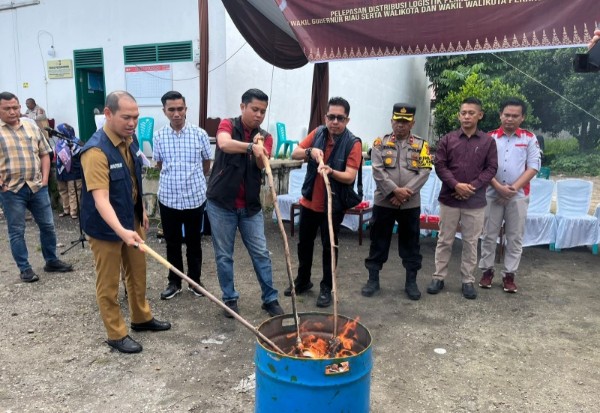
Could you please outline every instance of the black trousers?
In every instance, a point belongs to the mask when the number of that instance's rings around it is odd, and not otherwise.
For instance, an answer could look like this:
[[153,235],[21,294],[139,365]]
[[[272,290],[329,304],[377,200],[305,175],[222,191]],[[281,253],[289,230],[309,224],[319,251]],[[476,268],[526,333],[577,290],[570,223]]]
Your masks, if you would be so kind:
[[[297,284],[307,284],[310,280],[313,260],[314,244],[318,229],[320,231],[322,247],[323,247],[322,256],[323,277],[320,285],[321,289],[326,289],[331,290],[332,284],[331,249],[327,214],[323,212],[316,212],[308,208],[301,207],[300,211],[299,228],[298,257],[299,262]],[[332,214],[333,228],[335,243],[337,246],[340,226],[344,216],[343,212]],[[336,264],[338,257],[338,251],[336,248],[335,255]]]
[[366,269],[380,271],[384,263],[388,260],[394,223],[398,222],[398,251],[403,265],[407,272],[416,272],[421,269],[422,259],[420,252],[420,208],[400,209],[393,209],[375,205],[373,211],[373,218],[370,231],[370,237],[371,241],[369,255],[365,262]]
[[[201,228],[202,220],[205,204],[198,208],[182,210],[170,208],[159,202],[159,206],[164,237],[166,242],[167,256],[167,260],[177,269],[184,272],[182,254],[182,245],[184,242],[182,231],[182,225],[185,232],[185,237],[187,264],[188,270],[187,275],[194,281],[199,282],[201,273],[202,258],[201,239]],[[180,287],[182,282],[181,278],[173,272],[169,270],[168,279],[169,284],[173,284]]]

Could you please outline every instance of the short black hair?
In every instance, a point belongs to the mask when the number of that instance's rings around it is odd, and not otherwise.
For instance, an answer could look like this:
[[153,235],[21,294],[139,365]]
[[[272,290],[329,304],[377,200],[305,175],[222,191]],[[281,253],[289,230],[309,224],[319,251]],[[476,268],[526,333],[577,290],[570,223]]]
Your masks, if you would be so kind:
[[180,92],[176,91],[169,91],[164,94],[161,98],[161,100],[163,107],[165,106],[167,101],[170,100],[177,100],[182,99],[185,105],[185,98]]
[[112,92],[107,96],[106,101],[106,106],[114,115],[119,109],[119,100],[124,97],[127,97],[136,102],[135,98],[128,92],[120,90]]
[[0,100],[7,100],[7,101],[15,99],[18,101],[20,101],[19,100],[17,96],[10,92],[5,91],[0,93]]
[[522,115],[525,116],[527,112],[527,106],[525,102],[521,99],[512,97],[504,100],[500,103],[499,112],[502,113],[504,109],[508,106],[520,106],[522,110]]
[[482,110],[483,106],[481,100],[475,97],[467,97],[461,102],[461,106],[464,104],[473,104],[479,106],[480,110]]
[[254,88],[248,90],[243,94],[241,99],[243,104],[247,104],[253,101],[254,99],[268,103],[268,96],[262,91],[258,89]]
[[346,117],[347,116],[349,116],[350,112],[350,106],[349,102],[345,99],[341,97],[333,97],[329,99],[328,104],[328,108],[331,106],[342,106],[344,109]]

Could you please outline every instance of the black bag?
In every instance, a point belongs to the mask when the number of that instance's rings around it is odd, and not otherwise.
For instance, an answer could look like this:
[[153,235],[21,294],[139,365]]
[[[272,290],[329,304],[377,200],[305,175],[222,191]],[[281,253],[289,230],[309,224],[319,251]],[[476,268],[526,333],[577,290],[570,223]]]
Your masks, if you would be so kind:
[[362,200],[362,196],[360,196],[355,192],[353,188],[347,185],[343,185],[341,190],[340,199],[342,208],[344,211],[353,208],[359,204]]
[[201,234],[205,236],[211,236],[212,232],[211,230],[211,226],[206,208],[206,203],[205,201],[204,208],[201,226]]

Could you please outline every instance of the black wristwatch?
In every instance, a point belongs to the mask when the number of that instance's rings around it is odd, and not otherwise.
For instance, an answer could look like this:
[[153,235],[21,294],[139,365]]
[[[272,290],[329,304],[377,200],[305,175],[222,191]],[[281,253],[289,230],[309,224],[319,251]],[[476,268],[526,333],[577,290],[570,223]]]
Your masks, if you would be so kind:
[[247,148],[247,152],[248,154],[252,154],[253,150],[253,147],[254,143],[252,142],[248,144]]
[[308,147],[310,148],[305,149],[305,154],[307,158],[311,158],[311,153],[313,148],[312,147]]

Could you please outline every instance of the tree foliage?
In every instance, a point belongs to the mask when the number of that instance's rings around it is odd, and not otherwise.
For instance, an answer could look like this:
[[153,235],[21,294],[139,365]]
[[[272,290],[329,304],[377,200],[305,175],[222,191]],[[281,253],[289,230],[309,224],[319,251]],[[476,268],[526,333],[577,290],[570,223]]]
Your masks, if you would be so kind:
[[[571,49],[510,52],[491,54],[476,54],[427,58],[426,71],[435,89],[437,104],[436,116],[440,117],[439,106],[448,107],[446,101],[452,92],[459,93],[471,74],[475,73],[486,82],[498,81],[504,85],[517,88],[531,107],[528,117],[530,127],[536,126],[547,132],[568,131],[578,139],[581,152],[589,152],[600,145],[600,77],[599,73],[583,74],[576,74],[572,68],[572,61],[576,51]],[[441,128],[449,127],[449,123],[444,124],[436,122],[436,133],[445,133],[449,131]],[[452,120],[451,125],[457,124]]]
[[[472,73],[466,77],[465,81],[458,91],[450,91],[446,98],[436,105],[435,120],[434,128],[439,137],[454,129],[460,127],[457,116],[461,102],[468,97],[475,97],[481,100],[483,104],[484,117],[478,124],[479,129],[486,131],[495,130],[499,125],[499,103],[510,97],[515,97],[526,100],[520,91],[518,86],[512,86],[503,82],[499,79],[489,79],[477,73]],[[529,124],[536,124],[538,119],[530,115],[526,118]]]

